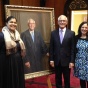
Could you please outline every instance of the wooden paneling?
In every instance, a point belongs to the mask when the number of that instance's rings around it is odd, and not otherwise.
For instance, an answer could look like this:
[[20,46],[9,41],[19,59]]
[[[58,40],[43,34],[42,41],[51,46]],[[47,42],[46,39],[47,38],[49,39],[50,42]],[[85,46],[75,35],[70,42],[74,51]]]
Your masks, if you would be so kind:
[[[49,7],[54,8],[55,12],[55,19],[56,29],[58,27],[57,20],[58,16],[64,13],[64,7],[66,0],[46,0],[45,7]],[[18,5],[27,6],[31,6],[40,7],[40,0],[9,0],[9,4],[12,5]],[[4,9],[2,5],[2,1],[4,0],[0,0],[0,30],[1,28],[4,24]]]
[[58,27],[57,20],[58,16],[62,14],[64,14],[64,7],[66,0],[46,0],[46,7],[53,7],[55,12],[55,19],[56,29]]
[[49,7],[50,7],[54,8],[55,6],[54,7],[55,3],[55,0],[46,0],[46,5],[44,6]]
[[[9,4],[12,5],[22,5],[23,3],[23,1],[21,0],[9,0]],[[25,0],[25,1],[26,1],[27,0]]]
[[34,6],[39,7],[40,5],[40,0],[10,0],[10,5],[16,5],[29,6]]
[[58,27],[57,20],[59,15],[64,14],[64,7],[66,0],[55,0],[55,4],[56,2],[54,9],[55,7],[55,17],[56,29]]
[[2,24],[2,4],[1,0],[0,1],[0,27]]
[[40,0],[23,0],[23,6],[34,6],[39,7],[40,5]]
[[3,22],[3,9],[2,11],[3,5],[2,0],[0,0],[0,32],[2,28],[4,23]]

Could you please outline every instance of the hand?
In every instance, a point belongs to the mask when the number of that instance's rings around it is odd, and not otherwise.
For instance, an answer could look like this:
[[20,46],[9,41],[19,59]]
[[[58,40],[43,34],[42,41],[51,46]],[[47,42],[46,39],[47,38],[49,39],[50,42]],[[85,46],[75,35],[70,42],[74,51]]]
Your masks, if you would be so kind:
[[49,53],[45,54],[48,56],[49,56]]
[[54,67],[54,61],[50,61],[50,66],[53,67]]
[[73,68],[74,67],[74,63],[69,63],[69,68]]
[[27,62],[25,64],[26,67],[30,68],[30,64],[31,63]]
[[22,51],[21,52],[21,56],[24,57],[25,57],[26,53]]

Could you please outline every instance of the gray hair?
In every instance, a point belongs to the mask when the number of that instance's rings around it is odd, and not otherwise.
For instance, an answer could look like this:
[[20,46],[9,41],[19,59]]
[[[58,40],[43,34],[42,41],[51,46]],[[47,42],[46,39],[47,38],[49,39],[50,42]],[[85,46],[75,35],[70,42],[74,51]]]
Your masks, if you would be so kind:
[[65,15],[61,15],[58,17],[58,21],[61,20],[61,17],[64,17],[66,21],[68,21],[67,17]]
[[27,22],[29,23],[31,20],[35,23],[35,20],[31,18],[30,19],[29,18]]

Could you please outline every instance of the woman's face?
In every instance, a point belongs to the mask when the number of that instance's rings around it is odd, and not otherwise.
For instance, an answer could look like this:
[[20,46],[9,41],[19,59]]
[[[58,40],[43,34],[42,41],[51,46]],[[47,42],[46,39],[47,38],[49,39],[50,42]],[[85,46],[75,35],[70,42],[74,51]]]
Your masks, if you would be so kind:
[[15,31],[15,30],[17,26],[17,22],[15,18],[12,18],[12,19],[8,21],[7,26],[10,31]]
[[81,28],[81,31],[82,35],[86,35],[88,31],[88,25],[87,24],[83,24]]

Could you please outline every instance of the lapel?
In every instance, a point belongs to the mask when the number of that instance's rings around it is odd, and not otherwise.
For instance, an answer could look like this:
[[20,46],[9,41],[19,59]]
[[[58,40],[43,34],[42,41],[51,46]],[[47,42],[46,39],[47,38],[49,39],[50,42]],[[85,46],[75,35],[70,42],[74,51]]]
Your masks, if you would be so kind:
[[33,41],[30,33],[28,29],[26,32],[27,38],[28,36],[28,41],[30,41],[31,46],[33,43]]
[[34,43],[38,42],[37,41],[37,33],[34,29]]
[[57,39],[58,44],[60,44],[60,38],[59,33],[59,29],[57,29],[55,35]]

